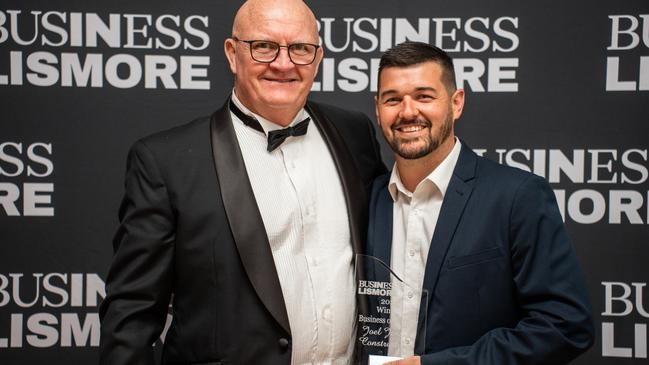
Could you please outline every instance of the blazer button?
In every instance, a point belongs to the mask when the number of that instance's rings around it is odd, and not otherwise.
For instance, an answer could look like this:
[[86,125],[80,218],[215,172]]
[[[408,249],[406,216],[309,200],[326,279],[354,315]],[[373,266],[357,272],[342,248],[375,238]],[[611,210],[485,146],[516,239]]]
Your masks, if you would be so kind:
[[290,341],[288,339],[284,338],[280,338],[278,342],[280,347],[285,348],[286,348],[290,345]]

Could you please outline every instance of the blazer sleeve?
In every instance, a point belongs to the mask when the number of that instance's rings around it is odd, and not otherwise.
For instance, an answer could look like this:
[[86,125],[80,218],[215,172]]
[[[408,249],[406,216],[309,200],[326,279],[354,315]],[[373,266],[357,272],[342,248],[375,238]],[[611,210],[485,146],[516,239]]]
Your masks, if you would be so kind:
[[107,295],[100,307],[101,328],[100,363],[108,365],[133,364],[154,364],[153,344],[163,331],[172,290],[172,276],[174,233],[174,216],[166,186],[154,156],[144,142],[140,141],[134,145],[129,153],[125,183],[125,193],[119,213],[120,224],[114,239],[114,256],[107,278]]
[[450,348],[439,352],[422,355],[421,364],[455,364],[459,365],[480,364],[508,365],[559,364],[567,363],[589,348],[593,342],[594,332],[590,304],[584,279],[558,209],[553,192],[545,180],[531,174],[518,188],[511,207],[509,236],[513,278],[517,291],[517,300],[523,316],[513,328],[495,328],[486,333],[470,346]]

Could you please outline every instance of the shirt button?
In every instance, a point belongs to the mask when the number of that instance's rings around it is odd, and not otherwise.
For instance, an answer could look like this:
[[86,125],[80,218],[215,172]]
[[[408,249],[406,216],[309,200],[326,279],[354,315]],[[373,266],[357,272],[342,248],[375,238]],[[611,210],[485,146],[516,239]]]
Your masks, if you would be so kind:
[[408,292],[407,297],[408,295],[408,299],[412,299],[414,295],[412,291]]
[[414,249],[410,249],[409,254],[410,257],[414,257],[415,255],[415,251]]
[[411,339],[408,337],[406,337],[404,341],[406,345],[409,345],[411,343]]
[[326,304],[322,310],[322,318],[325,322],[329,322],[330,323],[332,319],[332,313],[331,304]]

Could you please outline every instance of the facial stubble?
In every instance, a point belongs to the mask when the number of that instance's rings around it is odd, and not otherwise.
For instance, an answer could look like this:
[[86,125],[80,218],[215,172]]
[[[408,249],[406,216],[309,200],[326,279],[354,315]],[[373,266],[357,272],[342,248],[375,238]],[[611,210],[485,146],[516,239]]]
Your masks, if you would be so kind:
[[[446,118],[440,126],[439,132],[436,137],[431,135],[432,126],[432,122],[424,119],[418,119],[411,121],[402,121],[391,126],[393,137],[389,144],[392,150],[402,158],[410,160],[418,159],[426,156],[436,151],[439,147],[444,142],[450,137],[453,127],[453,116],[452,109],[449,105],[449,109]],[[395,129],[409,124],[417,124],[424,125],[430,132],[424,136],[412,138],[398,138]],[[421,146],[413,147],[422,142],[424,143]]]

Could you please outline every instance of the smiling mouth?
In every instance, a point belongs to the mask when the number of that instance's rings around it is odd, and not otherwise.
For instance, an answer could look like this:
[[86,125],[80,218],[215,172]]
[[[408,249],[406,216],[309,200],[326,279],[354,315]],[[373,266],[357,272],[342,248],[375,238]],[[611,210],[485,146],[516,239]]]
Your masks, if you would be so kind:
[[407,133],[416,132],[421,130],[425,128],[423,125],[408,125],[406,126],[405,126],[397,128],[398,131]]
[[278,79],[264,78],[265,81],[279,83],[289,83],[297,81],[296,79]]
[[423,121],[416,121],[402,122],[398,124],[392,126],[392,130],[400,133],[415,133],[420,131],[426,128],[431,128],[431,123],[427,121],[421,120]]

